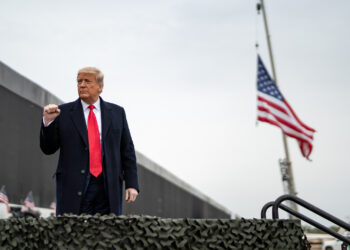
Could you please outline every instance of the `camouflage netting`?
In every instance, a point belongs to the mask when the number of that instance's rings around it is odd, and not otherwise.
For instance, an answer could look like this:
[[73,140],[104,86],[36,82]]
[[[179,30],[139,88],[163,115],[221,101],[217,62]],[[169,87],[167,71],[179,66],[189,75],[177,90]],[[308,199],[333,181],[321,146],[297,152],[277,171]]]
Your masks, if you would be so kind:
[[261,220],[253,219],[249,220],[243,219],[238,220],[220,219],[166,219],[144,216],[127,217],[123,216],[67,216],[46,219],[29,217],[13,217],[6,220],[0,220],[0,249],[131,249],[240,249],[306,249],[306,241],[299,221],[291,220]]

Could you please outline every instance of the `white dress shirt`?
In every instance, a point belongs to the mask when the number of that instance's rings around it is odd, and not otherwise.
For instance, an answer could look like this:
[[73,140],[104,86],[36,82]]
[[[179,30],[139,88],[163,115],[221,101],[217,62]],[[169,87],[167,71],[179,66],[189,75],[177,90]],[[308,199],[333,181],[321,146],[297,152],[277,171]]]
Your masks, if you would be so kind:
[[[95,107],[93,110],[94,114],[95,114],[98,126],[100,137],[100,141],[102,146],[102,137],[101,128],[102,130],[101,123],[101,111],[100,102],[100,98],[98,98],[98,100],[93,104]],[[90,112],[89,105],[82,100],[81,100],[82,105],[85,119],[86,125],[87,129],[88,127],[88,117]]]

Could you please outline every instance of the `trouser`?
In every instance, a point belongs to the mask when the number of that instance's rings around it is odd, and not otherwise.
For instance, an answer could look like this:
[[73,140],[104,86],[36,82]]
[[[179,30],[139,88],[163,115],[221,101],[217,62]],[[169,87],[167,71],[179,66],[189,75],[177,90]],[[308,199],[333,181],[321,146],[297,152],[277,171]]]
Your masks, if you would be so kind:
[[100,215],[109,214],[110,212],[109,203],[107,193],[105,189],[103,173],[96,178],[90,174],[90,178],[86,190],[82,199],[82,201],[80,209],[80,213],[83,213],[93,215],[97,213],[102,214]]

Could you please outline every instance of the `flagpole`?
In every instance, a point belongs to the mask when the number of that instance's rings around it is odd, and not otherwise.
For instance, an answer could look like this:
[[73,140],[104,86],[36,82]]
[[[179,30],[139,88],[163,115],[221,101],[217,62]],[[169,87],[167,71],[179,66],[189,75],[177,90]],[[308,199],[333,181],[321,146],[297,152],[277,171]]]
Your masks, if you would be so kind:
[[[296,193],[293,174],[291,161],[290,160],[288,147],[286,135],[282,132],[282,137],[285,153],[285,162],[287,169],[289,190],[290,194],[296,195]],[[276,85],[278,86],[276,73],[275,69],[274,62],[270,37],[267,21],[264,3],[264,0],[260,0],[261,8],[263,15],[265,29],[266,33],[266,37],[268,46],[271,65],[272,69],[273,77],[274,80]],[[293,202],[291,205],[294,210],[298,212],[297,204]]]

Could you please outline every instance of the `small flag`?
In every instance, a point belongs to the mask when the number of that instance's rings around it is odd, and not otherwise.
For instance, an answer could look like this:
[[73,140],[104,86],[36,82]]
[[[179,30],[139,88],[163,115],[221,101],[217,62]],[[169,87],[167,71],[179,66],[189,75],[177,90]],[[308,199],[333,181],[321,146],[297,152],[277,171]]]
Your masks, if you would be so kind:
[[54,200],[50,205],[50,209],[53,209],[54,210],[53,215],[56,216],[56,200]]
[[30,210],[34,210],[35,206],[34,200],[33,197],[32,191],[30,191],[27,196],[24,202],[24,206],[27,208],[32,209]]
[[0,202],[4,203],[6,205],[8,212],[10,212],[10,208],[8,198],[6,191],[6,189],[4,185],[3,185],[0,191]]
[[288,136],[296,139],[299,145],[302,155],[308,159],[313,147],[313,135],[315,130],[301,122],[278,88],[274,81],[270,76],[263,63],[259,55],[258,56],[257,85],[258,93],[257,97],[258,101],[257,105],[258,111],[258,121],[266,122],[281,128],[284,133]]

